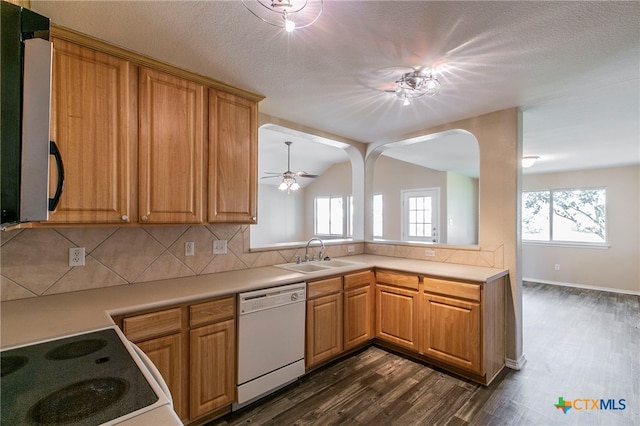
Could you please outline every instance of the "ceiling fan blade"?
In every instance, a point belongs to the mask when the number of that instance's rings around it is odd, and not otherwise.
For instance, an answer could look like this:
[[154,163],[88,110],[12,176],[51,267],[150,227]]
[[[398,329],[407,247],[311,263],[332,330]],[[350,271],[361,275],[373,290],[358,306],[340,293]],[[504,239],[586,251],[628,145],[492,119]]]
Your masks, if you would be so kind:
[[263,172],[264,174],[277,175],[281,175],[284,173],[278,172]]
[[267,176],[261,177],[261,179],[274,178],[280,177],[280,175],[274,175],[272,176]]
[[298,177],[311,178],[315,178],[319,177],[319,175],[307,174],[309,173],[303,172],[297,172],[293,174]]

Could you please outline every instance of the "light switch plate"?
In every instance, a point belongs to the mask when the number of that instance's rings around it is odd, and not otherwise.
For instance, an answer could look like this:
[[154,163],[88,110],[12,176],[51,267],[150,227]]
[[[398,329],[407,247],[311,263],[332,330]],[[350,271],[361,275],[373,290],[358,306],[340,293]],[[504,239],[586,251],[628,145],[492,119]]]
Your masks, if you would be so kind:
[[227,240],[214,240],[213,243],[213,254],[226,254],[227,252]]

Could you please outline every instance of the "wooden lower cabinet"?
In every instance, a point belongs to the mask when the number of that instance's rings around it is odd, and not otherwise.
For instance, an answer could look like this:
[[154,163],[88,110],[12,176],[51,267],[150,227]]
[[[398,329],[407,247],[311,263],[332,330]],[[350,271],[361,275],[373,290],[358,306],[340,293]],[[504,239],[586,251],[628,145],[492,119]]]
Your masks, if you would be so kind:
[[376,338],[417,352],[419,348],[418,343],[420,321],[419,276],[395,271],[376,270],[376,328],[375,332]]
[[372,288],[373,276],[371,271],[365,271],[344,275],[344,290],[343,294],[344,312],[344,321],[343,338],[344,350],[348,350],[365,344],[373,338],[373,318],[374,310]]
[[396,271],[378,270],[376,274],[376,339],[402,349],[409,349],[409,353],[485,385],[489,384],[505,365],[505,276],[484,283],[459,281],[455,280],[413,275]]
[[235,320],[229,320],[190,330],[190,418],[197,418],[219,408],[232,403],[235,396]]
[[447,363],[470,371],[477,374],[482,374],[480,341],[481,337],[480,303],[476,302],[457,299],[425,293],[423,297],[423,336],[421,353]]
[[[306,347],[305,354],[306,368],[311,367],[335,357],[343,351],[342,330],[342,295],[340,291],[333,294],[313,299],[307,301],[306,326]],[[309,282],[309,286],[314,285]]]
[[160,373],[168,386],[173,398],[174,409],[181,419],[187,419],[186,405],[183,397],[186,393],[182,372],[185,361],[181,340],[181,333],[176,333],[171,335],[143,341],[136,343],[139,348],[149,357]]
[[419,302],[418,291],[414,290],[382,285],[376,285],[376,337],[380,339],[417,352],[418,348]]
[[236,343],[235,310],[235,296],[231,295],[194,304],[186,304],[148,313],[126,315],[114,318],[127,338],[136,344],[148,355],[167,383],[174,401],[174,409],[184,423],[207,420],[218,413],[224,414],[225,407],[229,407],[235,399]]

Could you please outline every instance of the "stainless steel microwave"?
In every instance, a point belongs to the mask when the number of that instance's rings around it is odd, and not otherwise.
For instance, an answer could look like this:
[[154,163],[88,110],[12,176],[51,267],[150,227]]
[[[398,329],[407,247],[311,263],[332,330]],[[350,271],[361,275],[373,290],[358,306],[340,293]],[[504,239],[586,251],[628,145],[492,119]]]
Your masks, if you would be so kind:
[[[49,212],[54,210],[60,198],[64,182],[64,170],[58,150],[54,142],[50,141],[50,118],[52,59],[53,49],[49,38],[50,20],[27,9],[1,1],[1,84],[2,100],[0,154],[0,173],[1,197],[0,204],[2,229],[18,223],[34,221],[47,221]],[[58,179],[54,196],[49,198],[49,172],[50,156],[55,157]]]

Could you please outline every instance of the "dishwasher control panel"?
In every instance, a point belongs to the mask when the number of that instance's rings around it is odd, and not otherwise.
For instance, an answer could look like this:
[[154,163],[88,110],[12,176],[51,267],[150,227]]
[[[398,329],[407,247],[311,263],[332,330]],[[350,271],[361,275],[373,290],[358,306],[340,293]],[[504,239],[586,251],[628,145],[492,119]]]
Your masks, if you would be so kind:
[[239,314],[241,315],[285,305],[293,303],[302,302],[306,300],[306,283],[295,284],[258,290],[239,294],[238,305],[239,303]]

